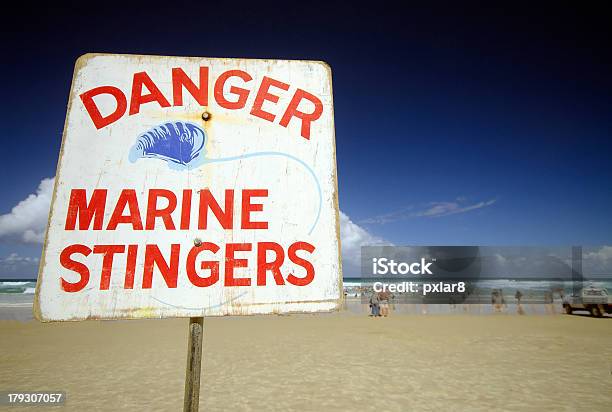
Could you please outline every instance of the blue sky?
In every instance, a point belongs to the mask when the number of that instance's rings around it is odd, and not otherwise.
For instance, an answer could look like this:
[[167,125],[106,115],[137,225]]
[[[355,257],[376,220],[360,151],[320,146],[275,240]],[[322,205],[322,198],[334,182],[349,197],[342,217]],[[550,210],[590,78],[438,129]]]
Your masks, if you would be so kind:
[[[94,12],[60,6],[23,12],[23,18],[6,26],[2,69],[4,128],[0,215],[0,277],[34,277],[51,183],[42,179],[54,177],[74,60],[85,51],[195,56],[312,59],[328,61],[333,71],[340,205],[343,215],[343,239],[348,257],[363,243],[427,244],[535,245],[612,244],[612,168],[611,164],[612,88],[609,26],[600,10],[556,8],[553,16],[548,7],[523,9],[471,7],[440,3],[430,8],[379,9],[377,13],[330,2],[304,10],[244,5],[202,10],[208,16],[202,21],[196,12],[186,14],[178,2],[172,10],[154,5],[117,10],[108,4]],[[171,24],[150,24],[161,16]]]

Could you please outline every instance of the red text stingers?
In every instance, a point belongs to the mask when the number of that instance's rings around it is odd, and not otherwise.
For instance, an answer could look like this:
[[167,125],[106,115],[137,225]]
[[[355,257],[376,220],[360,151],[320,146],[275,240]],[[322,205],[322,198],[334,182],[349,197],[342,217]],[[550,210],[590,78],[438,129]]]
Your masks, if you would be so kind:
[[[313,245],[304,241],[295,241],[286,247],[272,240],[253,243],[226,243],[218,245],[205,239],[196,241],[186,254],[181,252],[183,245],[176,243],[163,251],[155,244],[106,244],[86,245],[78,243],[65,246],[59,256],[61,266],[73,273],[60,279],[62,290],[66,292],[79,292],[89,284],[91,274],[90,267],[100,267],[100,264],[87,264],[93,259],[101,259],[100,283],[92,286],[100,290],[109,290],[111,274],[123,276],[123,289],[133,289],[137,274],[143,290],[152,288],[154,272],[158,272],[168,288],[177,288],[179,273],[186,274],[189,282],[196,287],[207,287],[221,282],[226,286],[265,286],[271,280],[277,285],[307,286],[315,278],[315,270],[308,258],[316,250]],[[213,215],[222,229],[268,230],[268,222],[254,217],[254,213],[263,211],[264,205],[258,198],[268,198],[268,189],[244,189],[240,191],[241,202],[236,206],[234,190],[225,190],[223,208],[208,189],[199,190],[194,197],[193,190],[183,190],[180,200],[172,191],[164,189],[149,189],[146,198],[146,208],[139,205],[135,189],[124,189],[112,203],[108,204],[108,189],[95,189],[88,198],[85,189],[72,189],[64,229],[68,231],[114,231],[121,227],[136,231],[151,231],[160,226],[169,231],[196,229],[204,232],[209,226],[209,215]],[[235,269],[256,267],[252,277],[238,276]],[[286,258],[298,270],[283,274],[281,268]],[[176,221],[171,215],[175,210],[181,213]],[[136,266],[137,259],[144,261],[144,265]],[[105,213],[109,205],[112,210],[112,214]],[[136,273],[136,267],[142,267],[142,273]],[[191,204],[198,204],[193,214]],[[159,199],[164,203],[163,207],[158,206]],[[234,214],[234,208],[241,211]]]
[[[101,129],[117,121],[127,113],[129,116],[138,114],[144,105],[155,105],[160,108],[183,105],[183,90],[187,91],[201,106],[209,106],[209,67],[199,67],[199,77],[196,82],[191,78],[179,66],[171,69],[172,97],[165,96],[146,71],[133,73],[131,89],[129,93],[111,85],[102,85],[83,92],[79,95],[95,127]],[[270,108],[264,109],[264,102],[267,108],[277,104],[280,98],[279,93],[288,92],[290,85],[265,75],[256,87],[255,98],[251,107],[247,108],[250,114],[273,123],[280,116],[278,124],[286,128],[292,119],[301,122],[300,135],[306,139],[310,139],[312,124],[319,119],[323,111],[322,102],[317,96],[297,87],[286,107]],[[214,82],[214,100],[220,107],[230,110],[244,109],[249,96],[253,91],[253,76],[242,70],[228,70],[219,75]],[[111,113],[103,115],[95,102],[95,98],[102,95],[108,95],[116,100],[116,109]],[[227,82],[230,86],[228,92],[223,93]]]

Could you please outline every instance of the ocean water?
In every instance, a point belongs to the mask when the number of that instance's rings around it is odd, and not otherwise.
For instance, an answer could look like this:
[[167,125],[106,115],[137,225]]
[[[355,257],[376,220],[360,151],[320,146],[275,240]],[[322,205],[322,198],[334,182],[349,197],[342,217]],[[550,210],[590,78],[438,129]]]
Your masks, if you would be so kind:
[[33,320],[33,316],[32,309],[36,284],[36,281],[31,279],[25,279],[21,280],[6,280],[0,281],[0,320],[6,320],[29,321]]
[[[602,279],[586,280],[581,283],[576,284],[571,281],[524,280],[504,279],[498,279],[480,280],[474,283],[477,288],[484,293],[500,289],[506,292],[514,294],[518,290],[529,293],[538,294],[548,291],[562,289],[566,294],[570,294],[575,287],[579,288],[592,286],[594,287],[605,288],[612,294],[612,278],[600,278]],[[0,281],[0,294],[35,294],[36,280],[30,279],[23,280],[4,280]],[[344,278],[344,289],[354,289],[362,287],[367,288],[372,287],[374,282],[379,281],[390,283],[408,280],[404,279],[374,278],[370,279],[352,278]]]
[[34,294],[36,286],[36,280],[12,280],[10,281],[0,281],[0,294]]

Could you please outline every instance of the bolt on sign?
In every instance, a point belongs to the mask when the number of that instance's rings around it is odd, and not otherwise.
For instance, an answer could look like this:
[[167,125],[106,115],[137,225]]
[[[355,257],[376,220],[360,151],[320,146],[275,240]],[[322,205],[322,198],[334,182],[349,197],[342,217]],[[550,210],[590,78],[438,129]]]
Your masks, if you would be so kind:
[[129,318],[189,317],[273,313],[331,311],[338,307],[341,297],[341,272],[331,73],[323,62],[86,54],[76,62],[36,295],[35,314],[42,321]]

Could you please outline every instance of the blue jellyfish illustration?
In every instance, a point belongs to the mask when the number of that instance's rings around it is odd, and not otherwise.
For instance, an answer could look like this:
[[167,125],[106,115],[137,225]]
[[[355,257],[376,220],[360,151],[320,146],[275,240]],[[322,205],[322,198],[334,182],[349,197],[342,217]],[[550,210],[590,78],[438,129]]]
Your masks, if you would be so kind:
[[203,163],[204,159],[203,149],[205,144],[206,138],[205,131],[195,124],[179,121],[175,121],[158,125],[139,135],[135,143],[131,148],[129,154],[129,160],[133,163],[142,158],[153,158],[166,161],[171,168],[178,169],[192,168]]

